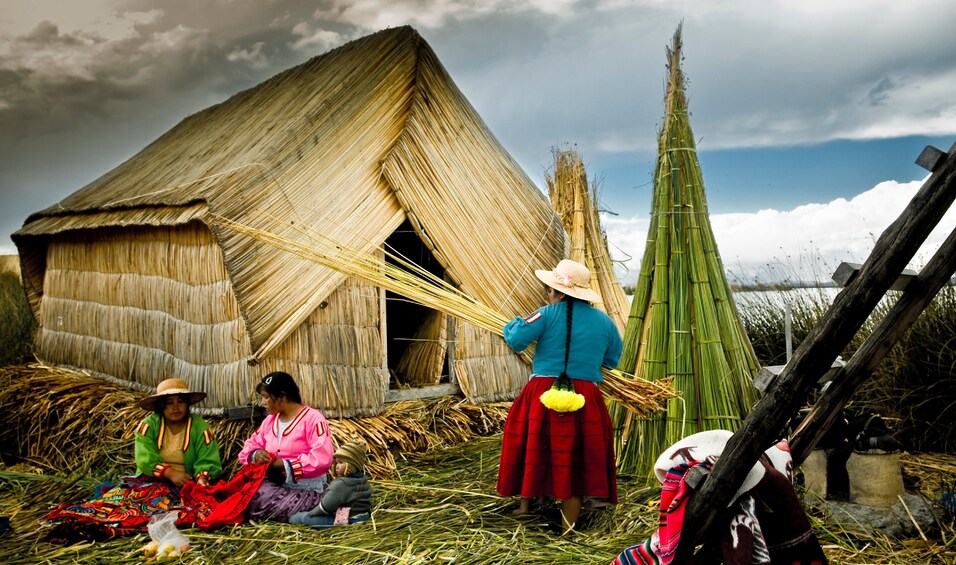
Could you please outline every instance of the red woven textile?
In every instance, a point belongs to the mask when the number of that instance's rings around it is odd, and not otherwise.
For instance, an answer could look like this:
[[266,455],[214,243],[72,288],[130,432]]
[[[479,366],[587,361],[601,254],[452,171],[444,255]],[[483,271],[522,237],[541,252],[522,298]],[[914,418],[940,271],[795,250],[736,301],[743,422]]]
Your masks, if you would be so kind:
[[512,406],[505,423],[497,487],[499,494],[503,496],[520,495],[524,497],[548,496],[563,500],[575,496],[586,496],[603,498],[617,503],[617,490],[611,421],[601,393],[596,384],[588,381],[573,380],[576,392],[585,396],[585,406],[576,412],[560,413],[546,408],[539,400],[540,395],[551,387],[555,379],[551,377],[534,377],[526,384]]
[[270,462],[248,464],[241,468],[234,478],[228,481],[206,486],[190,481],[182,488],[181,497],[184,505],[194,510],[196,514],[195,526],[203,530],[210,530],[229,525],[243,523],[244,513],[266,475]]

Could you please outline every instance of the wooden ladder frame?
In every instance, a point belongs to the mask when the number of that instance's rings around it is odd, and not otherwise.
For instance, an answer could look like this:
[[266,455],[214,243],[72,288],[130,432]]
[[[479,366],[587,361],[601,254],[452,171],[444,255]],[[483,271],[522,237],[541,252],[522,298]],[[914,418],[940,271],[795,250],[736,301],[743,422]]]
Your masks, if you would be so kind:
[[[686,562],[698,544],[704,542],[708,530],[721,509],[726,508],[748,472],[785,427],[790,419],[804,403],[818,382],[857,332],[956,199],[956,147],[955,143],[947,154],[928,145],[915,162],[932,173],[898,218],[880,236],[866,261],[803,341],[776,380],[773,387],[758,403],[731,438],[709,475],[689,501],[675,563]],[[956,233],[955,229],[918,275],[907,284],[900,298],[852,357],[838,373],[790,441],[795,467],[803,461],[837,418],[859,385],[863,383],[956,271]]]

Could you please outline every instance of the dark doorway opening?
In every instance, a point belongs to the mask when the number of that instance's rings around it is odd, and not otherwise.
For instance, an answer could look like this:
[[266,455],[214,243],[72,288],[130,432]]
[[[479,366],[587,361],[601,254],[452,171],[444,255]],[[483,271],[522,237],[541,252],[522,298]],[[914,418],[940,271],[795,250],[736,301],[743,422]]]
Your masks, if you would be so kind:
[[[434,310],[390,291],[386,291],[385,321],[386,325],[388,367],[391,375],[390,387],[402,382],[402,375],[396,374],[396,368],[422,324]],[[439,278],[444,278],[444,269],[434,257],[416,233],[408,219],[388,237],[385,243],[385,248],[389,252],[400,256],[424,269]],[[447,375],[447,358],[441,370],[441,375]]]

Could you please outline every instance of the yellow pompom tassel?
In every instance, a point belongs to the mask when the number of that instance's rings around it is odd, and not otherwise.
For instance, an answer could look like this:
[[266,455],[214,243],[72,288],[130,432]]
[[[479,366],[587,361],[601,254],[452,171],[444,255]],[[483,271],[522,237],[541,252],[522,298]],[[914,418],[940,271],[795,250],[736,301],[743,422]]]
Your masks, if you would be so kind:
[[565,390],[554,387],[541,394],[540,401],[548,408],[560,412],[572,412],[578,410],[584,406],[585,402],[585,397],[577,393],[573,390]]

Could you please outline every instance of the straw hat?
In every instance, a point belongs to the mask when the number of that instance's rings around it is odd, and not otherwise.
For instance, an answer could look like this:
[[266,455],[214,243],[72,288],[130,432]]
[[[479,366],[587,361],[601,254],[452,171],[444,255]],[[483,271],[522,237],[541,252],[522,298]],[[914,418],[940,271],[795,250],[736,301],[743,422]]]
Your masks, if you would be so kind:
[[589,287],[591,274],[588,268],[582,264],[574,261],[565,259],[560,261],[554,270],[536,270],[535,275],[548,286],[566,295],[590,302],[601,302],[601,296]]
[[363,470],[367,461],[367,454],[365,446],[357,442],[352,441],[345,443],[336,450],[333,457],[347,463],[349,467],[349,472],[353,472]]
[[139,404],[144,410],[151,411],[155,411],[159,405],[162,398],[166,396],[177,395],[184,397],[190,406],[202,401],[207,395],[203,392],[192,392],[184,380],[177,378],[171,378],[163,381],[158,384],[156,393],[140,400]]

